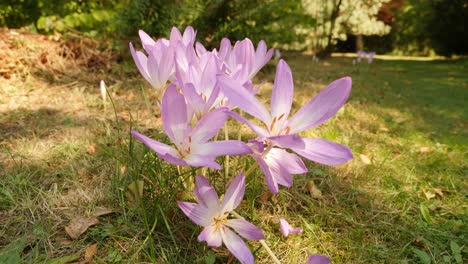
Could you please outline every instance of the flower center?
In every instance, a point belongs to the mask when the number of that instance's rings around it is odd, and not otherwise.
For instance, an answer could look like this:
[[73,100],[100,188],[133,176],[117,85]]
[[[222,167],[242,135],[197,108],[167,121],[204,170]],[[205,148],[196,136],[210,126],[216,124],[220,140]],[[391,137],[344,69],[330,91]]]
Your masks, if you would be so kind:
[[227,221],[227,217],[225,216],[221,216],[219,217],[215,217],[214,220],[215,231],[216,231],[222,228]]

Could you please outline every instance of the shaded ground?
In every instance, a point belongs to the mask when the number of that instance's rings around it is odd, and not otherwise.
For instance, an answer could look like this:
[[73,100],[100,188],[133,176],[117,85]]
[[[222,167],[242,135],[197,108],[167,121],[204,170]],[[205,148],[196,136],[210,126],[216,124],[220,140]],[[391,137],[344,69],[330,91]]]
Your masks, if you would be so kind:
[[[230,259],[225,249],[210,249],[195,239],[200,230],[175,209],[175,200],[185,194],[165,189],[179,190],[182,183],[176,170],[160,162],[139,143],[133,144],[128,134],[130,126],[162,139],[153,93],[138,74],[126,50],[123,57],[108,48],[110,43],[96,42],[76,36],[66,40],[62,36],[47,37],[3,30],[0,37],[0,246],[0,258],[6,251],[32,263],[54,259],[76,261],[85,260],[85,252],[89,245],[97,243],[98,250],[93,257],[96,262],[135,262],[204,263],[211,258],[222,264]],[[314,63],[311,56],[298,53],[286,53],[285,58],[293,70],[296,88],[294,107],[298,108],[334,79],[347,75],[353,77],[353,90],[350,100],[336,118],[303,135],[327,138],[351,146],[356,158],[347,164],[332,168],[309,163],[310,173],[295,177],[295,187],[283,190],[276,198],[266,196],[262,177],[258,171],[249,181],[247,195],[240,212],[265,230],[268,243],[284,263],[304,262],[307,255],[316,252],[330,256],[335,263],[457,263],[457,258],[466,257],[467,211],[466,195],[468,114],[465,101],[468,96],[467,60],[414,61],[408,60],[377,60],[372,64],[351,65],[352,58],[335,58]],[[91,216],[104,207],[114,212],[98,217],[101,223],[91,228],[76,240],[70,239],[63,229],[79,216]],[[284,239],[278,231],[278,217],[285,217],[293,224],[304,228],[304,234]],[[261,98],[268,98],[274,76],[274,61],[262,71],[258,79],[268,80],[260,94]],[[102,102],[98,82],[106,79],[113,101]],[[137,192],[129,191],[128,184],[136,180],[144,183],[144,198],[140,203]],[[320,197],[311,197],[304,187],[312,178],[322,193]],[[231,171],[239,170],[249,158],[231,159]],[[263,249],[258,249],[257,256],[258,263],[271,263]],[[210,178],[222,177],[223,172],[209,171]],[[231,137],[236,137],[239,129],[237,125],[231,128]],[[249,137],[248,129],[242,128],[244,138]],[[217,180],[218,186],[222,190],[223,180]],[[259,244],[251,243],[254,251]],[[188,170],[183,178],[194,172]]]

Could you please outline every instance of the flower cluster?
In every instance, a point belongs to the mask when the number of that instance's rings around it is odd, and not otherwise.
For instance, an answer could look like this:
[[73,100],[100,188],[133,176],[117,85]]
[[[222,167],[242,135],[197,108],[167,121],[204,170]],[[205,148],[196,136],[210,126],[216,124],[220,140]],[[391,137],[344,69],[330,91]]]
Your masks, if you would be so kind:
[[[371,64],[373,61],[374,57],[376,53],[374,52],[367,52],[360,50],[357,52],[357,62],[360,63],[362,59],[363,60],[367,59],[368,64]],[[356,61],[353,61],[354,65],[356,62]]]
[[[267,49],[265,41],[260,41],[255,49],[251,40],[246,38],[231,45],[231,41],[225,38],[221,42],[219,49],[209,51],[200,43],[195,43],[196,31],[191,27],[187,27],[182,35],[174,26],[168,39],[159,39],[155,41],[140,29],[139,33],[144,51],[136,51],[130,42],[130,51],[140,72],[162,98],[160,103],[163,129],[173,144],[167,145],[132,130],[132,135],[146,145],[168,163],[175,165],[221,169],[215,158],[225,155],[250,155],[257,162],[265,177],[268,188],[275,194],[279,192],[279,186],[291,187],[293,183],[292,175],[306,173],[307,169],[300,157],[327,165],[339,165],[353,158],[351,151],[343,145],[323,139],[301,137],[298,133],[317,126],[334,116],[347,100],[351,89],[351,79],[347,77],[336,80],[327,87],[295,113],[291,114],[294,90],[294,84],[291,70],[288,64],[281,58],[278,62],[269,111],[259,100],[256,95],[259,88],[254,86],[252,79],[272,58],[273,49]],[[230,228],[246,239],[257,240],[263,239],[263,234],[259,228],[244,220],[228,218],[233,209],[237,207],[242,200],[245,187],[245,175],[241,173],[235,177],[221,203],[211,183],[202,176],[197,176],[194,192],[200,204],[184,202],[177,203],[183,212],[195,223],[204,227],[198,239],[216,247],[223,243],[242,263],[253,263],[253,257],[245,243]],[[258,136],[246,142],[235,140],[212,140],[230,117],[246,125]],[[281,229],[285,235],[297,233],[303,230],[293,228],[283,219]],[[246,118],[234,110],[238,108],[262,123]]]

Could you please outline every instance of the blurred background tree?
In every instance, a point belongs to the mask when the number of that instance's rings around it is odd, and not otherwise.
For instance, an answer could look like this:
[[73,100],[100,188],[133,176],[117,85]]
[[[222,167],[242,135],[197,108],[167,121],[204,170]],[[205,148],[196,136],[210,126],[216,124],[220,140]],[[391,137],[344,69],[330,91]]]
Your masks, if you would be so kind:
[[269,46],[289,50],[309,50],[324,56],[328,55],[333,51],[341,51],[354,52],[359,49],[374,50],[380,53],[390,53],[421,55],[439,54],[447,56],[454,54],[466,54],[468,50],[467,36],[465,32],[468,4],[468,0],[274,0],[85,0],[2,0],[0,4],[0,26],[15,28],[31,25],[33,30],[43,33],[62,32],[80,32],[90,37],[98,36],[116,39],[135,38],[138,29],[142,29],[155,37],[167,37],[173,25],[181,29],[188,25],[193,25],[204,38],[198,40],[209,47],[214,47],[218,45],[222,37],[227,37],[234,41],[248,37],[257,42],[261,39],[266,40]]

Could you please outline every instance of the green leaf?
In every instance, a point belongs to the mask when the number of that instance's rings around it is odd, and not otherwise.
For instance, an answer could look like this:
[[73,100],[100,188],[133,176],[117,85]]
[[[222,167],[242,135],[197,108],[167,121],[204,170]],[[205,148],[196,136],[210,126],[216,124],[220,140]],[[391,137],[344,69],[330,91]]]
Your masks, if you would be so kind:
[[420,211],[423,218],[427,223],[431,223],[432,221],[431,217],[430,216],[429,210],[425,205],[421,204],[420,207]]
[[75,254],[73,255],[65,256],[52,259],[47,261],[46,263],[49,264],[64,264],[69,263],[75,261],[76,261],[80,258],[80,254]]
[[25,237],[18,239],[9,244],[5,247],[1,249],[0,250],[0,263],[5,264],[14,264],[21,263],[21,254],[27,242]]
[[452,254],[454,257],[457,264],[462,264],[462,260],[461,249],[459,245],[456,242],[452,241],[451,240],[450,245],[452,252]]
[[209,253],[205,258],[205,263],[208,264],[214,264],[216,260],[216,255],[214,253],[210,252]]
[[425,264],[430,264],[431,262],[431,257],[425,252],[416,248],[412,248],[412,250],[417,257],[419,258],[420,262],[420,263]]

